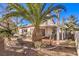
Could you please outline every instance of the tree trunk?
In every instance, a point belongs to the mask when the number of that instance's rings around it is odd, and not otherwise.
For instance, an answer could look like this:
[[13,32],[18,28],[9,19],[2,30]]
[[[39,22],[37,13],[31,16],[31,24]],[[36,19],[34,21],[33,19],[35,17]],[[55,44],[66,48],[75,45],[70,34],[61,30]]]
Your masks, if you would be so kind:
[[62,41],[64,37],[64,33],[62,29]]
[[42,35],[41,34],[40,27],[35,27],[32,35],[32,39],[34,43],[34,47],[36,48],[40,48],[41,46]]
[[0,38],[0,51],[1,53],[4,49],[4,40],[1,36]]
[[11,41],[11,37],[10,34],[7,34],[7,37],[9,41]]
[[58,12],[57,17],[58,15],[57,26],[57,45],[59,45],[60,33],[60,14]]
[[9,41],[11,41],[11,37],[7,37]]
[[59,39],[60,37],[59,32],[59,28],[57,28],[57,45],[59,45]]

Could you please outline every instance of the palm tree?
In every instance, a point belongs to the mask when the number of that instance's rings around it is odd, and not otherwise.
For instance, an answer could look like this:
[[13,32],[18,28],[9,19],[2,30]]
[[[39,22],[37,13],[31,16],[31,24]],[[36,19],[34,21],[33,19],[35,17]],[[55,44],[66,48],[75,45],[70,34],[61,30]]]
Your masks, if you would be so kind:
[[56,7],[59,8],[56,6],[60,6],[61,5],[54,6],[54,4],[49,4],[49,5],[46,9],[46,5],[48,5],[43,3],[43,4],[38,3],[40,4],[34,3],[29,4],[31,3],[24,4],[26,5],[24,6],[21,4],[15,4],[17,3],[14,4],[12,3],[8,5],[12,8],[14,8],[11,10],[15,10],[10,12],[5,15],[4,19],[6,19],[10,17],[18,17],[16,16],[20,17],[24,17],[23,18],[30,21],[34,27],[34,30],[32,35],[32,39],[34,43],[37,41],[39,41],[40,42],[42,38],[40,30],[40,26],[39,25],[44,22],[47,21],[48,17],[50,19],[51,18],[56,16],[50,15],[52,16],[48,16],[46,15],[51,14],[51,13]]
[[67,20],[68,20],[65,24],[68,28],[69,31],[74,31],[76,26],[78,26],[77,21],[78,23],[78,20],[76,16],[72,15],[70,15]]
[[4,38],[8,38],[8,40],[11,40],[11,38],[13,35],[15,31],[14,31],[16,27],[14,23],[10,20],[9,19],[5,20],[1,19],[3,20],[0,19],[0,37]]
[[6,20],[0,19],[0,36],[1,40],[4,40],[1,42],[4,42],[0,45],[4,45],[1,47],[5,46],[3,47],[6,48],[8,42],[9,44],[11,40],[11,38],[13,38],[15,32],[16,34],[15,28],[16,30],[16,25],[9,19],[5,21]]
[[[68,19],[67,19],[68,21],[65,24],[67,26],[67,31],[69,31],[70,32],[70,35],[69,36],[74,37],[72,38],[73,40],[75,39],[76,49],[77,49],[77,52],[79,56],[79,52],[78,52],[78,40],[76,38],[78,38],[78,32],[76,33],[76,29],[78,29],[78,22],[79,22],[76,16],[72,15],[69,16]],[[71,36],[72,33],[74,36]],[[75,38],[73,39],[73,38]]]
[[73,40],[75,39],[71,38],[75,36],[71,36],[70,35],[73,34],[75,33],[73,32],[75,32],[77,28],[75,27],[78,27],[78,20],[76,16],[72,15],[70,15],[67,20],[69,21],[65,22],[66,27],[67,25],[67,31],[70,33],[69,37],[70,36],[69,38],[73,39]]
[[62,41],[64,38],[64,29],[65,31],[64,22],[65,19],[63,17],[62,22],[61,30],[62,36]]
[[58,6],[57,5],[55,9],[54,7],[54,12],[56,13],[57,17],[57,44],[59,45],[60,34],[59,30],[60,32],[60,15],[62,11],[66,11],[66,8],[62,5]]
[[[70,15],[67,20],[68,20],[65,24],[67,27],[67,29],[69,32],[71,36],[71,33],[75,34],[74,33],[74,32],[77,26],[78,26],[77,21],[78,23],[77,17],[73,15]],[[72,36],[68,37],[71,38]],[[72,38],[72,39],[73,39],[74,38]]]
[[[0,16],[1,14],[0,21],[0,36],[1,40],[3,40],[1,45],[2,47],[6,48],[5,45],[6,47],[6,43],[7,43],[10,41],[13,36],[13,35],[15,32],[16,25],[14,24],[10,18],[4,20],[3,18],[4,14],[8,13],[9,11],[5,8],[2,6],[3,7],[0,6],[3,10],[0,11]],[[7,41],[8,42],[6,42],[6,41]],[[4,46],[2,46],[2,45],[3,45]]]

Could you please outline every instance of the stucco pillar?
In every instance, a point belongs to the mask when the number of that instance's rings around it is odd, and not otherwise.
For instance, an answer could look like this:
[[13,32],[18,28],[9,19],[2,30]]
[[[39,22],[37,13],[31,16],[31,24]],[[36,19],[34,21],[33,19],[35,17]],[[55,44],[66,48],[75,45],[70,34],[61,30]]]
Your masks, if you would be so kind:
[[79,55],[79,31],[75,31],[75,42],[77,51],[78,57]]
[[60,28],[57,28],[57,45],[59,45],[59,41],[60,35],[59,34]]
[[62,29],[62,41],[64,38],[64,31]]

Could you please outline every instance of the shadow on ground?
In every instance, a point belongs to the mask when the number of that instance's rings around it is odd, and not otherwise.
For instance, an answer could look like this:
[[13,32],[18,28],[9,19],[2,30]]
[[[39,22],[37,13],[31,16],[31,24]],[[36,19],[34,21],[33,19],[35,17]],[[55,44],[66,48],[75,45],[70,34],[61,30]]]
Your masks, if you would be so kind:
[[[74,47],[75,48],[65,47],[59,46],[55,48],[53,48],[53,45],[51,49],[43,48],[39,50],[30,49],[31,46],[32,47],[31,45],[29,48],[29,49],[24,49],[23,51],[19,52],[15,51],[18,50],[20,49],[15,48],[13,48],[17,50],[13,51],[7,50],[4,50],[4,45],[3,41],[0,41],[0,56],[77,56],[76,48]],[[25,46],[29,46],[29,41],[28,43],[27,41],[28,44]],[[21,49],[23,49],[22,47]],[[30,44],[31,44],[31,43],[30,42]],[[48,48],[49,48],[49,47],[48,46]]]

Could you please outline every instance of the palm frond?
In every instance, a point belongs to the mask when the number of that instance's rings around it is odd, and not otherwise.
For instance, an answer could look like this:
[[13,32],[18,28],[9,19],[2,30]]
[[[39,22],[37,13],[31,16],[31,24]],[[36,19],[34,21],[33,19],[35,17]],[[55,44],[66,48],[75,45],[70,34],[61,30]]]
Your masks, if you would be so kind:
[[65,6],[64,6],[60,4],[55,6],[54,7],[52,11],[56,12],[60,12],[62,10],[66,12],[67,11]]
[[6,19],[14,17],[23,17],[25,19],[29,20],[30,22],[31,18],[27,16],[22,13],[16,12],[11,12],[9,13],[5,15],[4,15],[3,19],[5,20]]
[[3,20],[7,19],[11,17],[16,17],[21,16],[20,13],[16,12],[10,12],[12,13],[5,14],[3,18]]
[[44,19],[44,17],[51,13],[52,10],[50,9],[53,9],[53,4],[49,4],[51,5],[47,8],[48,9],[44,11],[40,17],[40,19]]
[[12,4],[8,4],[13,7],[18,11],[23,12],[25,14],[29,15],[29,13],[24,7],[17,3],[10,3]]
[[47,3],[43,3],[42,5],[41,3],[41,12],[43,12],[44,8],[45,10],[46,4]]
[[[10,17],[14,17],[19,16],[17,17],[22,17],[27,20],[29,20],[32,24],[37,25],[41,24],[41,22],[46,21],[47,21],[47,19],[53,18],[56,17],[52,15],[49,17],[47,17],[48,14],[52,14],[50,13],[55,10],[60,8],[63,9],[64,9],[62,5],[53,6],[55,5],[52,3],[48,5],[50,6],[46,7],[47,4],[45,3],[40,4],[39,2],[39,4],[35,3],[27,3],[26,5],[26,9],[25,6],[22,5],[17,3],[13,3],[8,5],[10,5],[10,7],[11,7],[16,10],[16,11],[12,13],[13,12],[11,12],[7,14],[6,15],[5,19],[9,18]],[[46,8],[46,9],[45,10],[45,8]]]
[[51,16],[46,16],[42,22],[42,23],[48,21],[46,20],[50,20],[54,18],[58,18],[57,17],[56,15],[49,15]]

